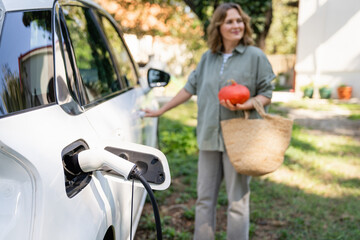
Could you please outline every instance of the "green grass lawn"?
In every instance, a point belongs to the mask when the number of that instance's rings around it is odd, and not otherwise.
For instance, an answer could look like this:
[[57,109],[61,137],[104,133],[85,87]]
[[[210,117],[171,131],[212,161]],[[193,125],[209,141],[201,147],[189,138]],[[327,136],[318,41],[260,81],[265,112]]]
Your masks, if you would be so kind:
[[[275,172],[265,176],[252,178],[251,187],[251,222],[250,233],[251,239],[327,239],[360,239],[360,142],[350,137],[338,136],[315,132],[300,126],[294,125],[291,143],[286,153],[284,164]],[[195,135],[196,119],[196,104],[191,101],[168,112],[160,118],[159,129],[160,148],[167,155],[172,175],[172,185],[168,190],[155,193],[161,212],[164,239],[192,239],[194,216],[194,206],[196,198],[197,148]],[[217,239],[226,239],[224,218],[226,220],[226,194],[223,185],[218,200],[218,224]],[[148,239],[152,239],[155,228],[151,211],[144,211],[138,229],[138,233],[146,233]],[[335,104],[329,101],[323,104],[322,109],[330,109],[334,107],[348,109],[353,116],[359,114],[359,105]],[[288,103],[286,107],[307,108],[315,108],[305,102]]]

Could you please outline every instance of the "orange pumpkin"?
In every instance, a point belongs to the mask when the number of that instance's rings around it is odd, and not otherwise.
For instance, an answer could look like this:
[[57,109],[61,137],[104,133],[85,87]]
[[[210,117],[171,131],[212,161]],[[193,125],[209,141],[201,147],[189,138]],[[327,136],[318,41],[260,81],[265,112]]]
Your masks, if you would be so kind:
[[233,80],[231,80],[231,85],[223,87],[219,92],[218,95],[219,100],[230,100],[231,103],[235,105],[236,104],[241,104],[247,101],[250,97],[250,92],[246,86],[239,84],[238,84]]

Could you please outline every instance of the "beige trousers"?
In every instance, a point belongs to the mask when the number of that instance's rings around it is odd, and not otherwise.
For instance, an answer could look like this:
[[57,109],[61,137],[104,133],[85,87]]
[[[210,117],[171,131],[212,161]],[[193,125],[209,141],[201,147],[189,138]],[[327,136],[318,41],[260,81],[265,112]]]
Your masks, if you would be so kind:
[[212,151],[200,151],[199,155],[198,166],[197,192],[198,198],[196,203],[195,226],[194,240],[210,240],[215,239],[216,221],[216,209],[218,193],[222,179],[224,178],[225,180],[228,199],[227,220],[227,240],[248,240],[249,236],[249,205],[250,191],[249,186],[251,177],[239,174],[235,170],[229,161],[228,155],[224,152]]

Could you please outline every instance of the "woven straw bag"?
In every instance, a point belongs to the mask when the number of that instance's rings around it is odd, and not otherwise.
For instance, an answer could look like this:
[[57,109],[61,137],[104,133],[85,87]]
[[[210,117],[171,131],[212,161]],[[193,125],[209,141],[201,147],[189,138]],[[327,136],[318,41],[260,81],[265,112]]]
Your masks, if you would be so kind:
[[283,162],[285,152],[288,147],[290,142],[293,123],[293,120],[287,119],[280,116],[271,115],[266,113],[260,101],[253,97],[253,106],[263,119],[248,119],[249,112],[245,112],[245,119],[239,118],[221,121],[222,132],[227,152],[230,160],[236,171],[242,174],[252,176],[261,176],[272,172],[279,168]]

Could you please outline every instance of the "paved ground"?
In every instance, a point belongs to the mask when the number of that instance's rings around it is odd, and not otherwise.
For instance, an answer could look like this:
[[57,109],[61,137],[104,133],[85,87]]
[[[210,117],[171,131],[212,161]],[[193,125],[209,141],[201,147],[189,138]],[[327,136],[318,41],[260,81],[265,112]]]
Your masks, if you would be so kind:
[[[342,108],[335,108],[330,111],[318,111],[306,109],[285,109],[288,113],[289,118],[294,119],[294,121],[300,125],[308,127],[313,129],[322,131],[338,135],[343,135],[352,136],[360,140],[360,120],[350,120],[346,118],[350,115],[350,111]],[[273,102],[285,102],[299,98],[292,93],[284,92],[274,92]],[[325,101],[321,99],[312,99],[313,104],[321,104]],[[351,99],[351,102],[355,103],[360,104],[359,99]]]

